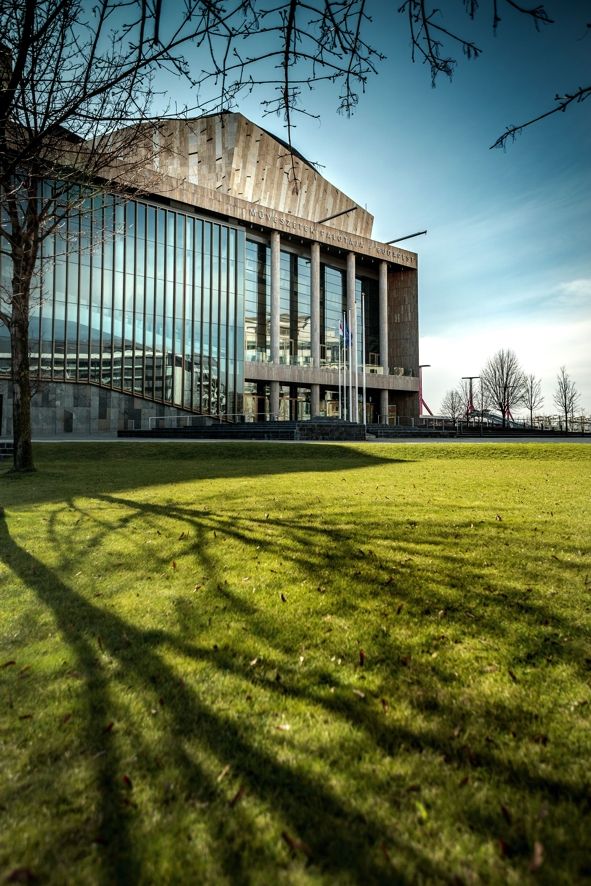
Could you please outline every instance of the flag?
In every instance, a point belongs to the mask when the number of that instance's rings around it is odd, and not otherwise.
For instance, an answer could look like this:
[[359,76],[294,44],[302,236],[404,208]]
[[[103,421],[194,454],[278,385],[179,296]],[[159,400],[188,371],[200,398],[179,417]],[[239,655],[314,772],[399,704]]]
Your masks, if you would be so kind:
[[339,323],[339,335],[343,340],[345,345],[350,346],[352,340],[351,333],[346,323],[345,324],[342,319]]

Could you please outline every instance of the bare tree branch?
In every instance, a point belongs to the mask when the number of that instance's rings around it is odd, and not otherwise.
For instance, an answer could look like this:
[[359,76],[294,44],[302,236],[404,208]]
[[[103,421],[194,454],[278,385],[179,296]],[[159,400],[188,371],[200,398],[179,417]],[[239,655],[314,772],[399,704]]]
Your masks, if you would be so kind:
[[[472,40],[443,25],[443,10],[433,6],[430,0],[406,0],[399,8],[398,12],[406,14],[411,42],[413,61],[419,58],[430,67],[432,86],[436,84],[437,77],[441,74],[451,78],[457,65],[457,58],[448,52],[444,42],[445,39],[457,46],[468,59],[478,58],[482,51]],[[591,93],[591,85],[586,85],[555,97],[556,106],[520,124],[507,127],[506,131],[492,144],[490,149],[504,147],[527,128],[588,98]],[[492,0],[492,27],[495,34],[501,24],[500,3],[514,12],[530,19],[536,30],[555,23],[542,4],[530,6],[510,0]],[[468,17],[473,20],[477,17],[480,5],[478,0],[463,0]]]
[[580,103],[591,96],[591,85],[586,87],[581,87],[571,94],[567,94],[563,96],[555,95],[556,106],[549,110],[521,124],[508,127],[504,134],[499,137],[490,147],[490,149],[501,148],[505,148],[508,141],[512,141],[528,127],[533,125],[548,117],[560,112],[566,111],[569,106],[574,103]]

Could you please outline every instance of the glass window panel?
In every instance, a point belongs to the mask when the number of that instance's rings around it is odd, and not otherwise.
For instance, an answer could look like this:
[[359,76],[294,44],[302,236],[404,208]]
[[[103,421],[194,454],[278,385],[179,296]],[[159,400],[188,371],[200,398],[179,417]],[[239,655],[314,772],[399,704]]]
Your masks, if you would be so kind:
[[66,263],[62,260],[56,260],[54,270],[54,285],[55,299],[62,302],[65,301],[66,293]]
[[184,294],[185,290],[182,284],[177,283],[175,286],[175,316],[182,319],[184,311]]
[[176,216],[176,241],[175,245],[177,248],[184,249],[185,245],[185,229],[186,225],[185,216],[179,213]]
[[147,278],[145,282],[145,312],[147,317],[151,317],[154,313],[155,307],[155,299],[154,295],[155,291],[155,282],[153,278]]
[[146,235],[146,205],[139,203],[136,206],[136,230],[137,238],[143,239]]
[[118,271],[124,271],[124,254],[125,238],[119,234],[115,238],[115,269]]
[[103,295],[102,300],[105,307],[112,307],[113,271],[105,271],[103,275]]
[[156,246],[156,277],[162,280],[164,279],[165,271],[165,248],[164,243],[158,242]]
[[171,246],[175,246],[175,235],[176,213],[171,211],[167,211],[167,245]]
[[170,281],[174,280],[175,266],[175,247],[168,245],[166,248],[166,279]]
[[123,235],[125,232],[125,204],[121,202],[120,198],[115,198],[115,229],[118,235]]
[[148,277],[155,278],[156,247],[155,242],[147,239],[146,244],[146,274]]
[[125,268],[126,272],[130,273],[134,272],[135,263],[134,244],[134,238],[127,236],[125,243],[126,248],[125,255]]
[[157,209],[157,233],[156,238],[158,243],[165,244],[166,217],[166,211],[162,209]]
[[147,233],[146,237],[148,241],[154,243],[156,239],[156,209],[150,205],[147,209]]
[[80,305],[79,326],[79,340],[81,348],[88,347],[89,339],[89,309],[87,305]]
[[124,302],[124,286],[125,276],[122,272],[116,271],[114,275],[113,286],[113,307],[116,309],[122,309]]
[[136,242],[136,266],[138,275],[144,275],[145,271],[145,267],[146,245],[144,240],[138,239]]
[[155,307],[156,315],[162,319],[164,315],[165,298],[164,297],[164,281],[160,280],[156,280],[156,300]]
[[101,253],[100,244],[98,244],[93,258],[93,264],[101,265],[108,270],[112,270],[114,266],[114,235],[110,232],[105,234],[102,244],[102,261],[101,258]]

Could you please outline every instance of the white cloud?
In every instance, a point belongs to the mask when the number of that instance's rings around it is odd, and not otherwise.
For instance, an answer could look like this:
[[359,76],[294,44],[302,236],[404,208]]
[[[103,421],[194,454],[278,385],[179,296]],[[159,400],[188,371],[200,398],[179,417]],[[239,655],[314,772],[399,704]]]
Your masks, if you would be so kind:
[[567,301],[569,305],[575,302],[580,302],[583,304],[591,304],[591,278],[578,278],[573,280],[568,281],[558,284],[555,291]]

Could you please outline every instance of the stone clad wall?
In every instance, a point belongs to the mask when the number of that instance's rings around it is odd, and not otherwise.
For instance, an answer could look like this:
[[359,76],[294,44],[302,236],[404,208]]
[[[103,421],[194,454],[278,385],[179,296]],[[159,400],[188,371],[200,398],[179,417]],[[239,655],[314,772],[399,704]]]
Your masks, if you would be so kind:
[[[119,430],[136,428],[147,429],[150,416],[165,416],[170,419],[181,416],[188,421],[199,421],[199,417],[173,408],[93,385],[57,383],[43,382],[32,400],[32,431],[34,437],[52,436],[71,433],[75,435],[114,435]],[[12,434],[12,395],[10,382],[0,379],[0,394],[3,406],[0,436],[10,438]]]
[[[399,270],[388,270],[388,316],[389,320],[388,361],[391,371],[397,366],[412,374],[413,380],[418,383],[419,367],[418,296],[418,272],[413,269],[400,268]],[[418,417],[418,399],[416,395],[412,396],[399,393],[390,393],[391,402],[397,407],[398,414]]]
[[223,113],[186,121],[178,120],[168,121],[158,136],[154,164],[157,171],[177,180],[207,188],[225,196],[234,197],[283,213],[288,213],[314,222],[352,206],[357,206],[356,211],[332,220],[331,227],[371,239],[373,216],[322,176],[298,154],[290,154],[289,148],[239,113]]

